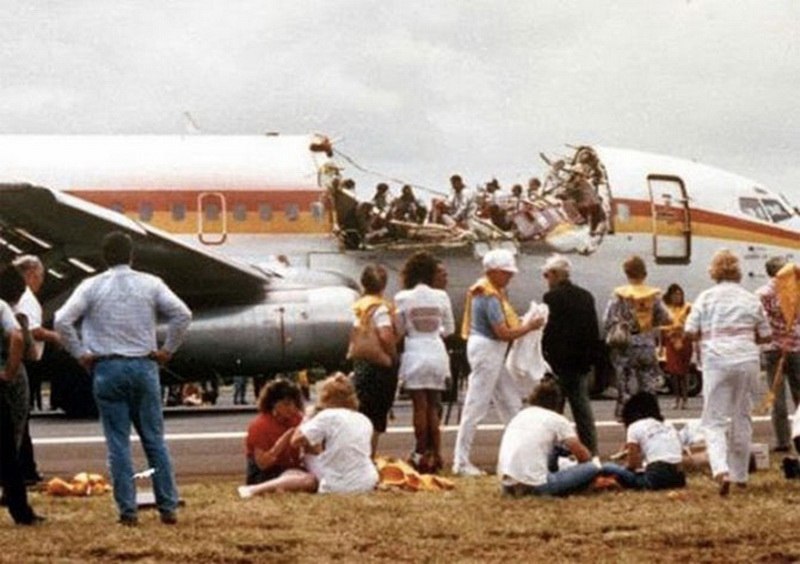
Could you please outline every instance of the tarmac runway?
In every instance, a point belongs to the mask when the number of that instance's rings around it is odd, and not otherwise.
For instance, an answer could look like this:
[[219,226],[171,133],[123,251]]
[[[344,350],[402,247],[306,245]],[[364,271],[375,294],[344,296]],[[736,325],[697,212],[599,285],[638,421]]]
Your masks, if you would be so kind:
[[[182,408],[166,410],[166,434],[179,482],[196,481],[209,476],[244,476],[244,438],[247,424],[256,414],[254,406],[232,406],[228,397],[223,393],[221,406],[213,408]],[[81,471],[106,473],[105,446],[100,425],[98,421],[69,420],[57,415],[40,414],[31,420],[31,430],[39,470],[48,478],[54,476],[69,477]],[[379,454],[406,458],[413,445],[410,401],[403,400],[396,403],[387,433],[380,439]],[[592,404],[597,423],[600,454],[605,457],[618,450],[624,440],[624,428],[613,419],[614,402],[610,400],[594,400]],[[492,410],[489,415],[479,428],[473,450],[474,463],[489,471],[493,471],[503,427]],[[672,410],[672,397],[661,396],[660,401],[664,416],[679,426],[700,415],[701,398],[690,398],[688,410]],[[443,453],[447,461],[451,460],[457,428],[458,409],[455,405],[449,421],[443,428]],[[754,442],[771,443],[772,433],[769,417],[754,417]],[[147,466],[137,439],[133,449],[136,468],[143,471]]]

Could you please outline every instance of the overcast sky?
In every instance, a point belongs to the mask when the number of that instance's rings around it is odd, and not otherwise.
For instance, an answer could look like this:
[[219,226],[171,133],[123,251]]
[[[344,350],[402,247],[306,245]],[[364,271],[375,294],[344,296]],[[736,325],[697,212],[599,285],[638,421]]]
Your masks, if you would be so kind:
[[[4,0],[0,7],[0,133],[186,133],[183,112],[189,111],[203,132],[233,134],[324,132],[338,141],[337,147],[367,168],[444,191],[450,173],[461,172],[470,186],[496,176],[504,184],[544,171],[537,152],[557,153],[566,144],[588,143],[640,149],[692,158],[757,179],[800,200],[800,102],[800,0],[784,0],[476,1],[192,0],[62,1]],[[380,180],[352,169],[348,170],[364,188]]]

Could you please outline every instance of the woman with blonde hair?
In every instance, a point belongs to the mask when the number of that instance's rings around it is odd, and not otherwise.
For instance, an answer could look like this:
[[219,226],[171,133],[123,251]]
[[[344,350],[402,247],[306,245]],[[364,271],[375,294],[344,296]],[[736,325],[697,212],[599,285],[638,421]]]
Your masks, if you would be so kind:
[[703,383],[703,395],[704,401],[701,424],[706,440],[712,475],[719,483],[721,496],[727,496],[732,482],[744,487],[748,477],[749,452],[752,435],[751,409],[753,388],[760,371],[759,344],[769,341],[771,330],[760,300],[739,284],[742,276],[738,257],[728,250],[720,250],[713,257],[708,271],[715,285],[701,293],[695,301],[685,325],[686,334],[699,342],[704,374]]
[[322,382],[319,391],[319,398],[314,415],[304,422],[295,432],[291,444],[306,451],[306,466],[318,480],[318,493],[328,492],[351,493],[371,491],[378,483],[378,474],[371,457],[372,424],[366,416],[358,412],[359,403],[355,390],[349,378],[341,373],[336,373]]

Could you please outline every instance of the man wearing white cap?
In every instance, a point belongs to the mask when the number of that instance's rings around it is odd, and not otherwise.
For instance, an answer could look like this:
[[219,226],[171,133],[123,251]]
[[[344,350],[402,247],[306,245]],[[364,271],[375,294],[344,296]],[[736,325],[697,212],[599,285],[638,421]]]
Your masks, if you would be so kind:
[[504,249],[496,249],[488,252],[483,258],[484,276],[471,286],[467,294],[461,335],[467,340],[467,355],[471,367],[464,407],[456,440],[453,467],[454,474],[473,476],[483,474],[470,460],[470,452],[477,425],[486,414],[492,400],[502,421],[506,423],[518,412],[522,404],[520,394],[503,364],[509,342],[543,326],[544,319],[534,318],[522,325],[507,297],[505,289],[514,274],[518,272],[513,253]]

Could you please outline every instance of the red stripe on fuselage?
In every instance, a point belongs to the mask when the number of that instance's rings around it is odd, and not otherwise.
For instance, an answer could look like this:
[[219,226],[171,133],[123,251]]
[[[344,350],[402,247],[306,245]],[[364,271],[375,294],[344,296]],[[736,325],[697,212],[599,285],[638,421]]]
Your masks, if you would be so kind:
[[[753,232],[762,235],[773,237],[789,238],[798,236],[797,232],[772,225],[767,225],[760,222],[745,219],[707,210],[695,208],[690,206],[689,210],[691,221],[694,222]],[[652,218],[651,202],[642,200],[624,199],[615,199],[613,203],[615,217],[617,213],[616,207],[622,204],[629,206],[630,216]]]

